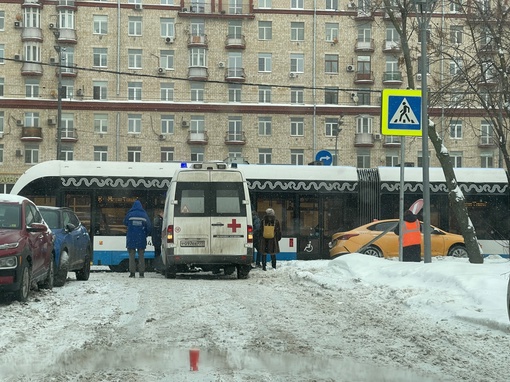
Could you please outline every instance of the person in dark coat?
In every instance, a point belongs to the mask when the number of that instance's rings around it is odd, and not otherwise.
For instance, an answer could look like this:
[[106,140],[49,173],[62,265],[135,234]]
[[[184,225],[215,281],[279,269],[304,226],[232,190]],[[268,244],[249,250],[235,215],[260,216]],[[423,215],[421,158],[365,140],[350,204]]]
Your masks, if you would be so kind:
[[[406,210],[403,217],[404,223],[402,227],[402,243],[403,241],[402,260],[405,262],[421,262],[421,227],[420,222],[412,211]],[[400,228],[398,224],[394,231],[398,236],[399,234]]]
[[126,248],[128,249],[129,259],[129,265],[130,277],[135,277],[136,266],[135,257],[137,251],[139,261],[138,268],[140,277],[143,278],[145,269],[145,261],[144,256],[147,243],[146,238],[151,234],[151,224],[150,219],[139,200],[136,200],[131,208],[126,215],[123,222],[127,226],[126,243]]
[[[276,269],[276,254],[280,253],[279,242],[281,239],[281,229],[279,221],[276,219],[274,210],[272,208],[268,208],[265,215],[262,220],[261,229],[260,249],[262,253],[262,268],[265,272],[266,268],[267,258],[267,254],[270,254],[272,267],[274,269]],[[265,238],[266,234],[264,233],[265,229],[265,226],[274,226],[274,234],[272,238]]]
[[261,220],[258,215],[257,211],[253,210],[255,211],[252,211],[253,231],[253,239],[254,253],[254,257],[255,265],[258,267],[262,266],[261,265],[261,254],[260,249],[261,227]]
[[161,209],[157,209],[153,220],[151,237],[155,252],[154,263],[154,269],[159,270],[162,264],[161,258],[162,242],[163,216],[163,212]]

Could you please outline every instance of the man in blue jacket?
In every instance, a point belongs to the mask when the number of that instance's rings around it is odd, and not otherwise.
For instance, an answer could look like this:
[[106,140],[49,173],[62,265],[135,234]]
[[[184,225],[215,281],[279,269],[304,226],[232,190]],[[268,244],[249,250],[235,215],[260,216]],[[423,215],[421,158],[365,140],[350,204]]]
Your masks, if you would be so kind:
[[128,249],[129,259],[129,269],[130,273],[129,277],[135,277],[136,267],[135,256],[137,251],[139,261],[138,265],[139,275],[142,279],[144,277],[145,265],[145,261],[144,256],[147,243],[146,238],[151,232],[151,225],[150,220],[140,201],[136,200],[133,205],[124,218],[124,223],[127,227],[126,242],[126,248]]

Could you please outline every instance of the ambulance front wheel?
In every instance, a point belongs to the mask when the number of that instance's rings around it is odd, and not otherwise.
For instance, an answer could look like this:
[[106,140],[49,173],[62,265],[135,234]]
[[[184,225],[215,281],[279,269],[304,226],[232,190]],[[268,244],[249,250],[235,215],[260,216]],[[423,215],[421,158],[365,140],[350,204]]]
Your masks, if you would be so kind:
[[251,269],[251,265],[237,265],[237,278],[240,279],[247,279],[250,271]]

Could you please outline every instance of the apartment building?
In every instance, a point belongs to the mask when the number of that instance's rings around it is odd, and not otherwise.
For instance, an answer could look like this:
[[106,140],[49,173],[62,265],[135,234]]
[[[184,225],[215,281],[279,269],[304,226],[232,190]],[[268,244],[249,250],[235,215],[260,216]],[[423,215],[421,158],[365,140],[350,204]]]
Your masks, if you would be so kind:
[[[54,159],[146,162],[220,160],[232,158],[258,164],[268,163],[305,165],[314,161],[317,151],[326,150],[334,154],[335,164],[362,167],[393,166],[400,164],[401,138],[380,134],[381,90],[387,88],[408,88],[407,75],[403,66],[400,39],[386,12],[364,0],[160,0],[118,0],[96,1],[55,0],[4,0],[0,5],[0,184],[10,184],[33,163]],[[457,167],[499,167],[501,162],[491,129],[482,112],[471,112],[469,120],[445,118],[442,107],[433,107],[429,111]],[[422,138],[406,138],[405,163],[419,167],[422,155]],[[449,2],[445,2],[437,15],[445,29],[455,32],[460,20]],[[416,37],[412,53],[416,60],[416,72],[421,76],[419,42]],[[434,65],[449,73],[449,63],[436,61]],[[433,153],[429,153],[432,167],[440,165]]]

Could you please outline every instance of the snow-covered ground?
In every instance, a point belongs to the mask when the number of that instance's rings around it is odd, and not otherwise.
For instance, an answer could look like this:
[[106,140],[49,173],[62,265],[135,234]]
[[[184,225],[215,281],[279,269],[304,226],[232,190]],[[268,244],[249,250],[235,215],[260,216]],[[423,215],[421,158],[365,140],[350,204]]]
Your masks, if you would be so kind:
[[[71,277],[64,287],[46,291],[34,291],[26,304],[0,299],[0,380],[12,382],[117,381],[384,381],[450,381],[505,382],[510,380],[510,369],[508,361],[510,326],[506,308],[506,292],[510,269],[510,261],[497,257],[486,259],[484,264],[469,264],[466,259],[438,258],[429,263],[405,263],[353,254],[330,260],[278,262],[277,271],[254,269],[247,280],[238,280],[233,276],[213,276],[209,274],[180,275],[173,281],[155,273],[147,273],[145,279],[129,279],[126,273],[94,272],[86,283]],[[198,371],[190,371],[189,349],[199,349]]]

